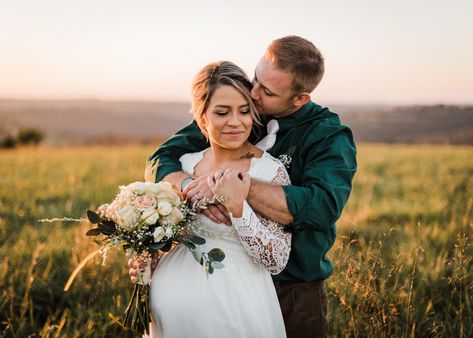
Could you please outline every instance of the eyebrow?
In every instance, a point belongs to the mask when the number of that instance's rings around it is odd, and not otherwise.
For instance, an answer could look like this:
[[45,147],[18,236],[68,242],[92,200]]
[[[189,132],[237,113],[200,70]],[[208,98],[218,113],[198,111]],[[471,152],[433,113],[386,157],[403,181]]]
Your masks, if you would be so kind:
[[[231,106],[227,105],[215,105],[214,108],[231,108]],[[237,108],[241,108],[249,106],[249,104],[247,103],[245,104],[240,106]]]
[[259,81],[255,71],[254,76],[255,80],[259,83],[262,88],[267,91],[271,94],[275,96],[279,96],[279,95],[275,93],[268,88]]

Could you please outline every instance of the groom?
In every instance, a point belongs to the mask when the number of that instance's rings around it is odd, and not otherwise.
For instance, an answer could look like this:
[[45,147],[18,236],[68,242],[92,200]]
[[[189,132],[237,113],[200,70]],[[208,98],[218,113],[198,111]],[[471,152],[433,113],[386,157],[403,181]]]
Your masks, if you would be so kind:
[[[325,255],[335,241],[335,223],[340,216],[350,194],[352,179],[356,170],[356,150],[351,131],[347,126],[341,125],[337,115],[311,101],[310,94],[321,81],[324,71],[324,60],[319,50],[309,41],[297,36],[288,36],[273,41],[268,47],[265,54],[256,66],[251,95],[267,127],[266,136],[261,140],[255,136],[252,141],[275,157],[280,159],[285,163],[292,182],[291,186],[281,186],[252,180],[248,197],[248,202],[256,212],[286,226],[286,230],[292,232],[292,247],[289,261],[284,271],[273,277],[285,323],[288,337],[325,337],[327,333],[327,297],[324,280],[332,274],[333,266]],[[200,151],[209,146],[194,121],[178,132],[163,144],[148,160],[153,161],[159,160],[156,181],[164,180],[181,187],[186,198],[195,200],[213,195],[205,177],[194,179],[182,171],[178,158],[185,153]],[[220,205],[214,205],[203,211],[215,222],[229,224],[227,211]]]

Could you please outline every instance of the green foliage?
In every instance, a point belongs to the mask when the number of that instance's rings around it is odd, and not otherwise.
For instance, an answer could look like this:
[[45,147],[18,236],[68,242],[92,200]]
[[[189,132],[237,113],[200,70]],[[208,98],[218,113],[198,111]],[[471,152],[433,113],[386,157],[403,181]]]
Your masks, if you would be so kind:
[[31,128],[21,129],[17,137],[18,143],[18,144],[23,145],[37,145],[44,139],[44,135],[43,132],[37,129],[33,128]]
[[[359,151],[359,170],[355,178],[352,196],[337,227],[338,238],[329,255],[335,267],[334,275],[328,279],[330,336],[376,337],[424,336],[465,337],[473,335],[473,223],[473,147],[361,145]],[[142,179],[145,161],[153,149],[144,147],[47,149],[24,149],[0,152],[0,291],[0,337],[132,337],[118,325],[133,291],[124,254],[119,250],[111,251],[103,268],[99,257],[87,264],[77,277],[68,292],[63,291],[67,279],[82,259],[98,248],[85,234],[90,228],[90,223],[40,223],[35,220],[57,216],[83,217],[86,209],[93,209],[113,199],[119,185]],[[223,264],[214,259],[208,267],[209,271],[220,268]],[[195,253],[196,260],[204,263],[202,253]],[[193,244],[200,241],[192,237]]]
[[9,135],[0,140],[0,148],[14,148],[21,145],[38,145],[43,141],[44,137],[44,133],[38,129],[32,128],[24,128],[26,129],[21,129],[16,137],[11,135]]
[[0,141],[0,148],[9,148],[7,149],[15,148],[17,145],[17,140],[13,136],[9,135]]

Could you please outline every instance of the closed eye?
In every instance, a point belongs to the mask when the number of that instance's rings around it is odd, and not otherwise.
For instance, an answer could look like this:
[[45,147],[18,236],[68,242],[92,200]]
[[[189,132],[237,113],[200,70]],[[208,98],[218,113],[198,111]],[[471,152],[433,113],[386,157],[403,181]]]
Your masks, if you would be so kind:
[[270,97],[274,96],[276,95],[266,90],[262,91],[264,92],[264,94]]

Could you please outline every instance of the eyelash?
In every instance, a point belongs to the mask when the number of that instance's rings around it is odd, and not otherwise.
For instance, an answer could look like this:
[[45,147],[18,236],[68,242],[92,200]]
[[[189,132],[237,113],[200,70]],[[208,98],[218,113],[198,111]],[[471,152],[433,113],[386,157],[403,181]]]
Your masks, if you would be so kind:
[[[269,93],[264,90],[263,89],[263,93],[267,96],[271,97],[274,96],[273,94]],[[254,86],[258,81],[256,77],[255,76],[252,80],[252,85]]]
[[[229,113],[226,111],[219,111],[221,112],[217,112],[215,113],[219,116],[224,116]],[[240,115],[241,114],[245,115],[250,113],[250,110],[246,110],[244,111],[240,111]]]

